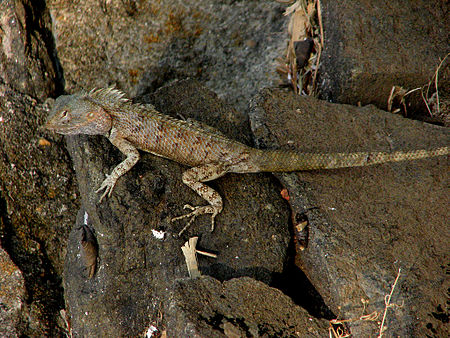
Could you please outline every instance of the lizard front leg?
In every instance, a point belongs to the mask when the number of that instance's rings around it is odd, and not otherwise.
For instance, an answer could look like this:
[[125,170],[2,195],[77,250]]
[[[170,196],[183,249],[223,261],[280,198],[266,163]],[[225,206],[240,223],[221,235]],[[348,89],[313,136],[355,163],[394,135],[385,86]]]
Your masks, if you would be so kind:
[[112,129],[109,138],[110,142],[119,149],[122,153],[126,155],[126,159],[114,168],[110,175],[106,175],[106,179],[102,183],[99,189],[96,190],[96,194],[104,189],[105,190],[100,198],[100,203],[107,194],[110,198],[113,189],[118,179],[132,168],[138,161],[140,157],[139,153],[136,147],[124,138],[118,134],[114,127]]
[[188,214],[172,218],[173,221],[185,218],[190,218],[190,219],[184,228],[179,232],[179,236],[189,227],[196,217],[205,214],[211,214],[211,231],[214,231],[214,218],[223,210],[223,204],[221,196],[213,189],[202,182],[210,181],[219,178],[228,172],[226,166],[218,164],[209,164],[191,168],[184,172],[182,178],[183,183],[188,186],[209,203],[207,206],[198,206],[194,207],[188,204],[184,205],[184,209],[188,208],[193,211]]

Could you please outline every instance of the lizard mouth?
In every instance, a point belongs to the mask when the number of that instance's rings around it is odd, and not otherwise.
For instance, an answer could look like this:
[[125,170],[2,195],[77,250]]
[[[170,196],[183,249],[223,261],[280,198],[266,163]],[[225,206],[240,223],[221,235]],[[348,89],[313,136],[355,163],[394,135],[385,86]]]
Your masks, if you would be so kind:
[[69,126],[55,125],[50,122],[52,121],[48,121],[44,124],[44,128],[48,130],[50,130],[56,132],[60,134],[69,135],[79,134],[79,126]]

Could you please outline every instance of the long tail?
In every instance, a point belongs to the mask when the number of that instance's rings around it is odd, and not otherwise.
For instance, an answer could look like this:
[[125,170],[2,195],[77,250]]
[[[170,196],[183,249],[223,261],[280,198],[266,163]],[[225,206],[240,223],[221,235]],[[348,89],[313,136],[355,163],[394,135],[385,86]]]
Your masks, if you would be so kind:
[[262,150],[255,155],[254,162],[260,171],[282,172],[321,169],[330,169],[350,167],[367,166],[391,162],[395,162],[420,159],[438,156],[449,155],[449,147],[435,148],[437,149],[426,150],[398,151],[390,153],[384,152],[366,152],[344,153],[314,154],[316,153],[301,153],[279,150]]

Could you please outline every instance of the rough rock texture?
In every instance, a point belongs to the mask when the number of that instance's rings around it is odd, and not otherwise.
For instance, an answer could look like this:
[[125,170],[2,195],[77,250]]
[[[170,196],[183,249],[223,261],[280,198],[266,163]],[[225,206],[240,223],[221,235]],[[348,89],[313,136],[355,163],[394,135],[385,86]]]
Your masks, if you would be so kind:
[[[228,175],[211,183],[224,197],[224,210],[217,218],[215,231],[210,233],[210,217],[200,217],[180,239],[173,236],[185,225],[182,221],[171,223],[170,218],[183,213],[182,207],[186,202],[193,205],[204,204],[203,200],[181,182],[181,175],[185,168],[171,161],[144,153],[140,162],[118,181],[110,199],[98,204],[99,195],[94,192],[104,178],[123,157],[104,137],[77,136],[68,138],[68,148],[73,160],[78,179],[83,207],[70,236],[64,277],[66,301],[72,320],[73,334],[94,335],[103,334],[135,336],[143,332],[150,319],[157,316],[160,302],[165,303],[167,291],[175,279],[187,276],[185,261],[180,248],[188,238],[194,235],[201,235],[198,246],[207,251],[217,252],[218,259],[200,257],[199,267],[202,273],[211,275],[221,280],[242,276],[248,276],[269,283],[282,272],[287,259],[289,239],[287,206],[278,195],[280,188],[275,185],[269,175]],[[218,128],[227,135],[245,142],[248,134],[248,124],[244,116],[221,102],[216,96],[193,81],[179,81],[168,87],[164,87],[145,99],[154,102],[157,108],[164,113],[196,118]],[[80,253],[81,224],[87,219],[86,223],[95,230],[99,248],[99,265],[97,275],[89,280]],[[162,241],[153,234],[153,230],[166,232]]]
[[[279,175],[288,188],[291,200],[296,201],[297,212],[309,221],[309,237],[306,249],[298,254],[298,263],[335,314],[340,313],[340,319],[358,318],[363,312],[362,298],[369,301],[365,314],[384,310],[384,295],[389,293],[399,267],[403,270],[391,301],[405,305],[389,310],[387,320],[389,336],[445,336],[445,316],[442,312],[447,300],[446,268],[448,261],[448,231],[449,177],[447,156],[430,159],[369,167]],[[333,104],[306,97],[298,97],[280,90],[264,90],[253,100],[250,119],[253,131],[260,146],[282,146],[308,152],[339,152],[376,150],[385,151],[440,147],[449,144],[449,129],[410,120],[378,110],[372,106],[360,108]],[[376,335],[377,322],[358,321],[349,324],[353,334],[358,337]]]
[[[425,0],[405,1],[401,0],[385,1],[356,0],[348,1],[321,0],[325,40],[325,48],[322,55],[321,76],[322,82],[321,89],[323,98],[335,102],[356,104],[360,102],[364,105],[371,103],[382,109],[386,109],[391,88],[395,85],[403,87],[408,90],[426,85],[431,79],[440,62],[448,52],[448,2],[440,0],[433,1]],[[428,115],[419,90],[408,98],[410,113],[420,113]]]
[[58,62],[55,56],[54,43],[51,31],[50,15],[43,0],[23,1],[6,0],[0,2],[0,77],[3,82],[21,92],[42,100],[50,96],[60,93],[62,89]]
[[169,79],[194,77],[241,110],[246,108],[248,99],[261,87],[272,84],[277,78],[275,71],[275,58],[279,57],[286,45],[285,18],[282,14],[284,6],[274,1],[219,1],[215,0],[197,1],[192,0],[152,1],[104,1],[92,0],[77,2],[62,0],[51,0],[49,4],[54,22],[53,29],[59,56],[64,70],[67,91],[72,92],[84,88],[101,87],[114,83],[129,92],[136,85],[133,95],[155,90]]
[[76,202],[76,187],[73,173],[68,155],[64,148],[61,138],[53,144],[52,140],[53,136],[39,129],[39,126],[43,124],[48,113],[44,106],[28,96],[21,94],[5,85],[0,85],[0,203],[1,245],[10,255],[23,274],[28,295],[26,301],[31,307],[33,315],[23,319],[30,322],[29,331],[22,332],[31,335],[45,335],[55,333],[54,322],[64,304],[62,297],[61,278],[66,247],[66,242],[69,230],[74,221],[73,212],[79,208]]
[[44,1],[25,1],[0,1],[0,233],[1,247],[6,250],[14,263],[21,271],[27,296],[22,301],[27,311],[20,311],[16,313],[18,317],[17,335],[40,336],[53,336],[62,334],[63,329],[58,321],[60,320],[59,310],[64,307],[61,279],[68,231],[75,218],[73,212],[78,209],[75,192],[74,176],[68,157],[61,144],[56,146],[44,138],[48,135],[39,128],[48,113],[39,101],[50,95],[57,95],[62,87],[58,73],[58,63],[56,59],[51,31],[50,16]]
[[0,248],[0,329],[0,336],[5,337],[19,337],[23,331],[20,329],[23,311],[25,306],[26,292],[23,275],[16,265],[12,262],[7,252]]
[[[286,18],[281,15],[285,6],[274,1],[81,1],[1,0],[0,6],[0,243],[22,274],[23,282],[10,261],[0,273],[2,291],[11,276],[18,278],[11,285],[24,297],[20,301],[2,299],[0,311],[18,325],[4,335],[60,336],[68,329],[58,311],[64,307],[61,280],[69,226],[73,224],[65,270],[66,294],[76,334],[142,335],[150,323],[158,323],[169,289],[188,295],[189,288],[173,288],[172,281],[187,274],[180,248],[189,235],[200,234],[199,247],[219,253],[218,259],[200,257],[200,270],[221,280],[247,275],[282,288],[298,304],[321,301],[321,297],[307,282],[299,269],[289,265],[287,207],[277,194],[281,188],[265,175],[229,175],[212,183],[225,198],[225,211],[219,216],[217,230],[210,235],[207,216],[197,221],[182,240],[172,237],[185,223],[170,224],[167,219],[181,213],[184,202],[205,203],[180,181],[182,167],[146,154],[141,162],[119,182],[114,195],[108,202],[97,205],[98,196],[92,192],[123,156],[103,138],[83,137],[68,141],[78,169],[84,204],[73,226],[78,206],[72,162],[64,148],[63,138],[39,129],[47,113],[42,101],[63,91],[63,78],[55,47],[63,65],[67,92],[116,83],[128,93],[138,94],[141,101],[154,102],[160,110],[187,117],[194,116],[220,128],[225,134],[249,143],[245,117],[218,103],[217,98],[190,82],[162,88],[156,95],[143,95],[174,79],[193,76],[243,111],[252,92],[274,81],[274,59],[282,54],[286,37]],[[351,170],[357,182],[346,175],[350,170],[319,173],[322,181],[315,184],[316,173],[279,176],[288,187],[295,183],[298,190],[290,189],[295,214],[309,218],[310,243],[298,261],[335,313],[342,306],[341,317],[361,314],[360,296],[370,299],[369,311],[381,309],[399,265],[404,269],[393,300],[405,300],[404,308],[388,310],[388,332],[401,335],[445,336],[445,256],[448,239],[441,210],[448,204],[448,192],[437,194],[448,179],[439,159],[413,164]],[[408,1],[336,3],[322,0],[326,42],[322,68],[326,98],[346,102],[373,102],[384,108],[391,85],[398,84],[410,89],[427,83],[448,45],[444,2]],[[369,146],[359,124],[372,125],[350,108],[352,118],[333,118],[336,107],[313,103],[320,113],[312,126],[301,120],[304,134],[291,138],[327,150]],[[79,226],[86,222],[92,227],[100,245],[97,276],[88,280],[80,245],[81,233]],[[375,113],[372,119],[387,121],[384,129],[368,134],[386,147],[386,134],[409,134],[410,128]],[[284,132],[297,118],[276,115],[276,130]],[[341,131],[324,135],[312,127],[317,123],[320,127],[330,122]],[[321,304],[309,312],[328,318],[333,314]],[[216,333],[240,332],[234,323],[225,323]],[[298,104],[276,91],[288,105],[285,112]],[[165,240],[157,240],[151,229],[165,231]],[[348,135],[346,142],[336,143],[336,135]],[[355,335],[370,329],[353,325]],[[416,144],[429,138],[421,137],[406,144]],[[321,212],[308,206],[323,205]]]
[[302,308],[293,303],[291,299],[285,295],[279,290],[247,277],[233,279],[221,283],[212,277],[203,277],[196,279],[186,279],[175,281],[170,297],[165,310],[168,337],[195,337],[327,337],[329,323],[325,320],[319,320],[312,317]]

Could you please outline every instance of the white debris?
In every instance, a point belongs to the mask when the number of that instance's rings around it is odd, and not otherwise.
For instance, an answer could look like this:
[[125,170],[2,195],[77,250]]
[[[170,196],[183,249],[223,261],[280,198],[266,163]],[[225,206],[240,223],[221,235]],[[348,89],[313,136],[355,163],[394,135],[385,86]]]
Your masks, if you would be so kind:
[[158,330],[155,326],[151,325],[148,329],[146,334],[146,338],[150,338],[153,337],[154,333],[156,333]]
[[165,232],[163,231],[158,231],[154,229],[152,229],[152,233],[155,238],[161,240],[163,240],[165,235]]

